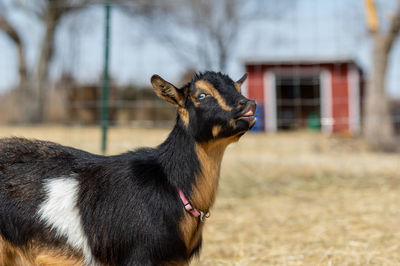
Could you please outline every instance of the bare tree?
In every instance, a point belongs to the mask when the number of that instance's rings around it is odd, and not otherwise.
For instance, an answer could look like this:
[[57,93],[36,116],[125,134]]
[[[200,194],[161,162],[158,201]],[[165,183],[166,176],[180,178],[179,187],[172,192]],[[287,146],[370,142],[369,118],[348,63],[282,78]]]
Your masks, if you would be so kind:
[[0,31],[3,31],[9,38],[15,46],[17,51],[18,59],[18,67],[19,83],[17,89],[13,94],[15,96],[14,100],[18,107],[18,116],[17,120],[24,121],[26,122],[26,118],[28,113],[28,109],[29,109],[25,103],[29,96],[30,91],[28,85],[28,73],[25,52],[26,52],[25,45],[22,38],[20,33],[18,31],[8,19],[6,15],[8,9],[3,2],[0,2]]
[[374,0],[365,0],[367,15],[367,20],[373,47],[372,52],[372,68],[366,89],[364,131],[364,134],[367,141],[374,147],[380,149],[385,149],[393,147],[394,141],[394,133],[393,124],[391,120],[389,109],[389,103],[386,91],[386,86],[385,81],[389,57],[394,41],[399,34],[400,26],[400,0],[397,0],[397,7],[394,14],[390,18],[388,22],[388,28],[385,30],[379,23]]
[[[26,93],[27,87],[27,82],[28,76],[26,63],[25,52],[25,47],[21,37],[19,33],[16,29],[8,20],[6,16],[0,13],[0,31],[2,31],[10,38],[17,48],[19,65],[18,66],[19,80],[19,84],[18,88],[21,95],[19,96],[23,97]],[[6,8],[0,3],[0,9],[4,10]]]
[[40,48],[39,59],[37,63],[34,81],[34,89],[36,96],[36,102],[37,106],[35,114],[32,120],[35,122],[42,122],[44,118],[45,103],[46,97],[47,85],[49,68],[49,64],[53,58],[54,50],[54,39],[57,28],[62,18],[71,12],[84,8],[89,2],[89,0],[42,0],[38,1],[20,0],[19,2],[22,7],[35,14],[38,19],[43,22],[44,28],[44,36]]
[[119,0],[126,6],[125,10],[129,11],[135,15],[144,19],[152,33],[160,42],[167,45],[177,57],[181,61],[186,63],[188,67],[198,69],[204,68],[225,71],[230,58],[232,58],[237,38],[245,25],[250,22],[260,18],[264,19],[274,17],[281,13],[288,4],[295,2],[290,0],[272,1],[263,1],[253,0],[249,1],[237,0],[135,0],[137,1]]

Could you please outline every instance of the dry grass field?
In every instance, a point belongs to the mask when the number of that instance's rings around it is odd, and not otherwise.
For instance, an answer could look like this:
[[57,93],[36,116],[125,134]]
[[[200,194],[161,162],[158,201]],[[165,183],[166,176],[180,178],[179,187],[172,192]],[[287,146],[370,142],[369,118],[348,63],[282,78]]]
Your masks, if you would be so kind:
[[[223,161],[219,192],[216,204],[207,223],[204,236],[204,245],[200,260],[193,260],[193,265],[400,265],[400,155],[369,152],[362,140],[341,138],[330,138],[317,133],[301,132],[299,133],[281,133],[276,135],[250,134],[245,135],[240,142],[230,146],[227,150]],[[48,140],[98,153],[100,141],[100,129],[94,128],[48,126],[46,127],[0,127],[0,137],[9,136],[21,136]],[[167,135],[169,130],[124,128],[111,128],[109,135],[109,145],[110,155],[141,146],[157,146]]]

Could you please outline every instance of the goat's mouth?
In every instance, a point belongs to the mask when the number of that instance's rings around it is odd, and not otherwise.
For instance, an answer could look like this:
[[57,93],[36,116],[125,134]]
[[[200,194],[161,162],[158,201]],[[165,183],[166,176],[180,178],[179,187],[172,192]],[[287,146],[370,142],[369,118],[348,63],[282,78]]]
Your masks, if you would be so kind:
[[255,115],[256,109],[256,104],[253,102],[249,102],[237,118],[237,121],[243,121],[248,123],[250,129],[253,127],[256,121]]

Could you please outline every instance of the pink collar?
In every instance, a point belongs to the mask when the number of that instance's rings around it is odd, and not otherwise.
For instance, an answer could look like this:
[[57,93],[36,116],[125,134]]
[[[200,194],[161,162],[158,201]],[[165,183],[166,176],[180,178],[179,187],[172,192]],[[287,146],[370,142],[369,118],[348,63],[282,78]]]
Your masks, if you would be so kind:
[[200,221],[203,222],[204,222],[204,218],[208,218],[210,216],[209,211],[204,212],[193,207],[186,197],[181,189],[178,189],[179,195],[182,202],[186,211],[193,215],[195,218],[199,217]]

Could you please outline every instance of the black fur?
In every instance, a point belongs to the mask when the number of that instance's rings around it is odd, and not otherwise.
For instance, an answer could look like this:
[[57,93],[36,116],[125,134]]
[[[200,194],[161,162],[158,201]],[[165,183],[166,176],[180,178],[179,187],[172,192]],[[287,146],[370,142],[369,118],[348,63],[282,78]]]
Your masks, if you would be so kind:
[[[177,191],[178,187],[190,198],[196,177],[201,170],[199,161],[195,149],[195,144],[216,139],[211,132],[213,126],[220,125],[224,128],[218,137],[240,136],[253,125],[237,120],[235,128],[228,124],[231,119],[236,119],[243,109],[238,107],[238,102],[244,98],[234,87],[234,83],[228,76],[212,72],[206,72],[195,77],[192,82],[176,91],[185,95],[185,107],[189,115],[189,124],[185,125],[181,117],[177,116],[177,122],[168,138],[157,149],[145,148],[115,156],[100,156],[49,142],[14,138],[0,140],[0,233],[1,237],[16,246],[22,247],[33,241],[39,245],[59,247],[66,244],[66,240],[55,235],[48,227],[37,219],[38,208],[45,198],[44,184],[47,180],[60,177],[76,179],[79,183],[78,206],[84,231],[94,258],[100,263],[106,265],[162,265],[168,262],[186,262],[195,254],[199,252],[201,240],[193,250],[188,251],[182,238],[179,224],[185,212]],[[232,111],[222,111],[216,100],[212,98],[207,99],[196,107],[190,97],[197,89],[194,84],[197,80],[205,80],[211,83],[229,105],[233,107]]]

